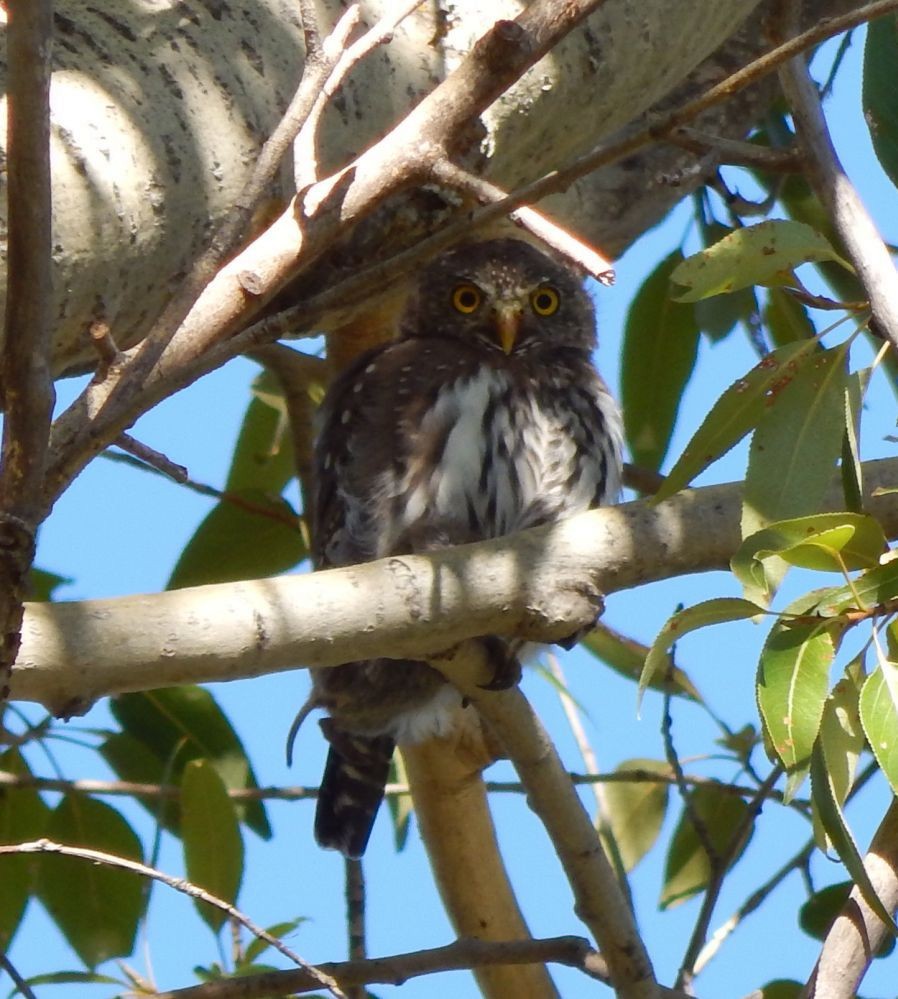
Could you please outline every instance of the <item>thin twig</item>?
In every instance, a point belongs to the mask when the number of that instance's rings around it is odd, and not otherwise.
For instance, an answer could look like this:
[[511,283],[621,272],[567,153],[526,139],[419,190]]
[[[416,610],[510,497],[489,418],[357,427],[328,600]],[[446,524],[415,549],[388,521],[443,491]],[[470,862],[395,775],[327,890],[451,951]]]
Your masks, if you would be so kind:
[[670,131],[666,138],[671,144],[694,151],[699,154],[714,153],[720,164],[747,166],[775,173],[796,173],[801,171],[803,162],[799,152],[794,148],[775,149],[740,140],[710,134],[690,126],[683,125]]
[[[498,965],[554,962],[575,968],[600,981],[608,981],[606,964],[584,938],[568,936],[543,939],[494,942],[466,938],[444,947],[355,962],[321,964],[318,968],[325,970],[344,986],[371,984],[401,985],[409,978],[441,972]],[[156,999],[247,999],[312,991],[315,985],[304,971],[290,970],[243,977],[235,980],[216,980],[198,986],[161,993]]]
[[[521,207],[508,213],[511,220],[530,232],[567,259],[606,286],[614,283],[614,270],[609,260],[547,216],[530,207]],[[456,165],[447,159],[439,159],[432,165],[434,179],[452,188],[472,195],[483,205],[499,202],[508,197],[508,193],[497,186]]]
[[716,863],[712,863],[709,881],[704,894],[701,908],[683,958],[676,985],[691,994],[692,986],[696,973],[695,967],[698,956],[705,942],[712,915],[722,889],[725,875],[744,843],[773,786],[782,774],[782,768],[777,764],[758,789],[737,826],[733,831],[725,848],[718,856]]
[[[831,139],[816,87],[810,76],[805,57],[799,56],[783,64],[779,77],[791,108],[799,140],[805,154],[806,170],[810,184],[827,212],[848,253],[868,297],[878,330],[898,354],[898,274],[888,249],[864,204],[843,168]],[[800,4],[790,2],[782,8],[782,25],[785,32],[793,32],[799,16]]]
[[187,484],[190,480],[187,468],[174,462],[163,454],[137,440],[128,434],[124,433],[118,437],[114,443],[118,448],[180,484]]
[[233,920],[237,921],[256,937],[263,940],[300,968],[315,981],[316,985],[325,987],[338,999],[345,997],[334,979],[311,965],[290,949],[283,942],[252,922],[247,916],[233,906],[203,889],[181,878],[172,877],[157,869],[126,858],[91,849],[66,845],[43,838],[35,841],[0,845],[0,856],[40,853],[55,854],[123,870],[160,883],[220,910]]
[[6,971],[16,987],[16,989],[24,999],[38,999],[25,980],[20,974],[4,952],[0,951],[0,968]]
[[[404,0],[382,17],[360,38],[347,48],[344,43],[337,45],[329,37],[323,44],[322,51],[328,58],[337,57],[332,69],[294,142],[296,189],[301,190],[319,180],[316,152],[321,118],[332,98],[342,85],[349,72],[376,48],[391,41],[396,27],[420,5],[424,0]],[[354,4],[358,20],[358,5]]]

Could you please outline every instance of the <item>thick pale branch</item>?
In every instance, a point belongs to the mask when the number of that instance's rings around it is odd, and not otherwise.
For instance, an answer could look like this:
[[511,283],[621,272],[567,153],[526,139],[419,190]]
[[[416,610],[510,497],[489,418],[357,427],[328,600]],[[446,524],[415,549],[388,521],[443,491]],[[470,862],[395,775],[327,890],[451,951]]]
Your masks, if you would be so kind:
[[[242,678],[302,666],[333,666],[356,658],[424,656],[440,653],[461,640],[485,634],[512,634],[538,641],[557,641],[592,621],[600,607],[600,595],[666,577],[725,568],[740,541],[741,486],[734,483],[685,491],[657,506],[642,501],[585,513],[561,523],[493,541],[417,556],[395,557],[343,569],[277,579],[206,586],[165,593],[86,602],[27,605],[21,650],[11,678],[13,697],[41,702],[53,711],[73,711],[106,694],[171,685]],[[864,466],[866,488],[898,487],[898,460],[869,462]],[[892,495],[869,498],[868,507],[891,537],[898,537],[898,500]],[[834,510],[843,505],[835,493],[828,504]]]
[[[804,994],[809,999],[849,999],[857,994],[856,990],[878,949],[891,931],[864,899],[856,886],[851,892],[847,902],[827,933],[818,961]],[[893,802],[875,835],[864,863],[872,884],[887,911],[894,913],[898,908],[898,802]]]

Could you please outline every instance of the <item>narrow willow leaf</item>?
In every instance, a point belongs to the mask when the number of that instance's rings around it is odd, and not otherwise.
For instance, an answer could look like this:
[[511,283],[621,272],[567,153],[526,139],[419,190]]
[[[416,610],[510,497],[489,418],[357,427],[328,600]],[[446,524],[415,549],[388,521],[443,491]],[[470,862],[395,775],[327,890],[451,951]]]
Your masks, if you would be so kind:
[[[613,781],[606,784],[604,792],[608,819],[625,871],[630,872],[648,852],[657,840],[666,814],[670,788],[666,783],[645,781]],[[650,759],[636,758],[623,761],[614,772],[631,771],[647,771],[651,773],[670,774],[670,767],[666,762]]]
[[833,478],[841,451],[845,422],[844,396],[847,378],[845,345],[808,355],[799,363],[790,380],[779,389],[772,392],[752,438],[743,499],[743,536],[747,536],[773,522],[809,514],[817,510]]
[[[414,813],[414,807],[411,794],[407,793],[400,795],[391,795],[387,797],[387,801],[393,825],[394,843],[397,852],[401,852],[407,844],[408,836],[411,826],[411,818]],[[408,785],[408,777],[401,751],[396,751],[393,756],[390,767],[389,776],[389,783]]]
[[[138,923],[143,911],[143,885],[140,878],[131,873],[104,865],[46,853],[41,859],[38,877],[38,894],[43,905],[79,958],[90,968],[109,958],[127,956],[132,952]],[[102,802],[80,794],[70,793],[65,795],[50,817],[46,830],[47,838],[67,845],[85,847],[136,861],[142,860],[140,843],[135,833],[119,812]]]
[[806,308],[787,291],[781,288],[772,287],[767,290],[766,305],[763,312],[764,323],[774,345],[778,347],[788,343],[812,339],[817,333],[808,315]]
[[667,452],[684,389],[694,369],[699,339],[693,308],[672,301],[669,295],[670,272],[682,261],[682,254],[677,251],[664,259],[646,279],[634,298],[627,316],[622,356],[621,387],[626,441],[636,464],[655,470],[659,469]]
[[783,285],[793,281],[792,273],[799,264],[825,260],[838,262],[850,270],[850,265],[840,257],[827,239],[811,227],[802,223],[784,220],[769,220],[755,225],[736,229],[714,245],[688,258],[674,270],[670,280],[682,289],[673,297],[682,302],[694,302],[712,295],[727,293],[752,285]]
[[[126,733],[143,743],[168,770],[174,783],[179,783],[184,766],[193,759],[209,759],[228,789],[259,788],[253,770],[239,737],[209,691],[195,685],[119,695],[110,702],[111,712]],[[271,832],[263,802],[255,801],[238,804],[238,813],[251,829],[264,839],[270,838]]]
[[262,491],[253,489],[228,494],[228,498],[218,503],[203,520],[181,554],[166,587],[174,589],[211,583],[263,578],[283,572],[297,565],[308,553],[298,517],[287,502]]
[[851,513],[825,513],[779,521],[745,538],[731,561],[731,569],[744,588],[747,598],[765,604],[771,595],[768,577],[764,569],[764,561],[772,557],[786,560],[789,564],[820,571],[841,572],[843,566],[850,570],[876,567],[887,542],[881,527],[875,519],[866,515]]
[[864,508],[863,491],[863,472],[860,454],[859,440],[860,422],[864,399],[872,370],[866,367],[850,375],[845,392],[846,430],[842,453],[841,469],[842,481],[847,509],[856,512],[862,512]]
[[893,934],[898,934],[898,928],[877,894],[864,867],[862,858],[842,811],[833,794],[822,752],[817,748],[812,755],[811,768],[811,783],[814,803],[828,838],[833,844],[838,856],[869,906],[891,930]]
[[898,110],[895,99],[898,88],[898,15],[891,13],[872,21],[868,26],[865,47],[862,98],[864,118],[869,128],[874,150],[884,170],[894,185],[898,188]]
[[[235,809],[224,784],[212,765],[207,760],[193,760],[184,769],[181,782],[182,837],[188,880],[228,903],[235,905],[243,875],[243,845]],[[222,910],[196,900],[197,912],[216,933],[228,917]]]
[[[705,889],[710,878],[710,865],[707,853],[696,831],[688,813],[684,810],[671,839],[665,866],[664,883],[659,905],[663,909],[677,905]],[[692,808],[701,821],[716,852],[721,855],[731,854],[730,867],[741,856],[752,834],[752,828],[733,851],[733,837],[744,821],[748,812],[748,805],[736,796],[723,793],[711,786],[700,786],[691,793]]]
[[638,696],[640,701],[645,690],[669,660],[667,654],[672,646],[686,634],[710,625],[751,618],[764,611],[758,605],[739,598],[715,598],[678,612],[669,618],[653,643],[646,658],[638,686]]
[[[34,855],[3,855],[0,859],[0,952],[5,953],[20,923],[33,888],[37,867],[41,859]],[[34,787],[0,787],[0,844],[13,844],[36,840],[44,834],[50,811]],[[31,775],[26,762],[17,749],[11,749],[0,755],[0,769],[23,777]]]
[[775,624],[763,648],[758,667],[757,698],[766,736],[787,772],[786,799],[791,801],[807,774],[812,750],[818,734],[828,689],[829,670],[835,653],[831,622],[781,620]]
[[[248,942],[241,960],[237,961],[237,967],[241,969],[254,965],[259,957],[272,946],[267,940],[261,937],[255,937]],[[296,918],[265,927],[266,933],[274,939],[281,940],[293,933],[304,923],[308,921],[308,917],[296,917]]]
[[784,384],[793,377],[801,360],[814,353],[819,353],[819,345],[815,341],[788,344],[771,353],[746,375],[728,388],[714,404],[705,420],[693,436],[683,453],[669,472],[652,502],[656,503],[674,494],[740,441],[759,422],[765,411],[772,393],[781,391]]
[[[639,681],[649,651],[649,647],[599,621],[594,629],[581,641],[581,645],[619,674],[635,682]],[[701,703],[701,695],[686,673],[673,663],[669,654],[660,668],[656,669],[648,683],[648,687],[691,699]]]
[[[865,737],[859,714],[859,695],[865,678],[862,660],[856,659],[851,662],[825,702],[820,728],[819,741],[829,776],[833,798],[842,807],[853,784],[858,760],[865,744]],[[825,832],[814,809],[815,837],[822,850],[828,851],[832,846],[826,841]]]
[[877,668],[867,679],[861,692],[859,705],[861,722],[874,756],[894,793],[898,795],[898,665],[882,658]]

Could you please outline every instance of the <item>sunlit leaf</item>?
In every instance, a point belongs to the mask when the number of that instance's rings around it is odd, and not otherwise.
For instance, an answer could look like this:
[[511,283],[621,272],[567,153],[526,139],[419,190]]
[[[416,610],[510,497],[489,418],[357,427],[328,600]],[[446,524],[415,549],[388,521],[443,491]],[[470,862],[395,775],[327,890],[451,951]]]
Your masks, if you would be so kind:
[[898,91],[898,15],[891,13],[868,23],[864,57],[862,100],[865,120],[869,129],[875,153],[884,170],[894,185],[898,188],[898,109],[895,98]]
[[[133,949],[137,925],[143,910],[143,886],[140,878],[134,874],[101,864],[46,853],[41,859],[38,877],[38,894],[44,906],[80,959],[90,968],[109,958],[129,955]],[[63,844],[89,848],[119,857],[141,861],[141,847],[137,836],[119,812],[104,803],[89,797],[69,792],[48,818],[46,837]]]
[[[236,901],[243,875],[243,845],[234,806],[220,777],[209,761],[199,759],[190,762],[184,769],[181,782],[182,836],[187,876],[191,883],[203,888],[220,899],[233,905]],[[197,911],[214,932],[220,929],[227,917],[224,911],[196,900]]]
[[[240,739],[209,691],[195,685],[119,695],[110,702],[111,711],[125,732],[143,743],[170,772],[172,783],[179,783],[185,765],[193,759],[209,759],[228,789],[257,788],[258,784]],[[272,836],[262,801],[242,802],[237,805],[238,814],[254,832],[266,839]]]
[[898,560],[892,559],[884,564],[875,566],[852,580],[851,584],[829,589],[820,597],[815,609],[817,613],[823,616],[833,616],[849,610],[868,610],[882,604],[886,604],[898,598]]
[[646,279],[633,300],[628,313],[622,355],[621,386],[625,433],[631,455],[637,464],[655,470],[659,469],[667,451],[683,392],[695,365],[699,336],[692,308],[672,301],[669,295],[669,276],[674,267],[682,261],[682,254],[677,251],[662,261]]
[[693,302],[712,295],[731,292],[751,285],[779,285],[791,283],[793,270],[802,263],[825,260],[839,262],[850,269],[850,265],[841,258],[827,239],[808,225],[788,220],[769,220],[751,226],[735,229],[716,244],[688,258],[673,271],[671,279],[677,289],[673,296],[680,302]]
[[864,507],[863,492],[863,469],[860,456],[859,436],[861,415],[867,387],[872,372],[869,367],[850,374],[845,392],[846,430],[841,463],[841,474],[847,509],[861,513]]
[[763,563],[769,557],[777,557],[795,566],[829,572],[876,567],[887,543],[881,527],[875,519],[866,515],[845,512],[818,514],[779,521],[745,538],[731,560],[732,571],[743,586],[747,598],[765,604],[771,595]]
[[758,365],[728,388],[714,404],[705,420],[693,436],[683,453],[667,475],[653,502],[659,502],[678,491],[734,446],[757,425],[765,411],[772,393],[780,391],[794,375],[803,359],[820,350],[816,340],[789,344],[776,350],[760,361]]
[[[666,813],[670,787],[666,783],[647,781],[612,781],[605,786],[604,793],[607,810],[606,816],[610,824],[624,869],[629,873],[654,845],[660,833]],[[647,771],[652,773],[667,774],[671,771],[667,763],[652,759],[636,758],[623,761],[615,771]]]
[[791,621],[784,619],[774,625],[761,653],[758,670],[757,695],[759,709],[769,741],[786,770],[788,777],[786,792],[787,800],[794,796],[806,776],[810,763],[811,752],[817,738],[829,685],[829,671],[835,652],[835,643],[829,621]]
[[[594,629],[581,641],[581,645],[619,674],[635,682],[639,681],[649,651],[649,647],[599,621]],[[674,664],[668,654],[665,661],[650,677],[647,686],[652,689],[667,691],[676,696],[682,696],[701,702],[701,695],[688,676],[682,669]]]
[[743,535],[747,536],[773,522],[809,514],[817,510],[833,478],[841,451],[845,426],[846,348],[842,346],[808,356],[782,388],[772,392],[752,438],[743,497]]
[[860,718],[870,746],[883,773],[887,779],[894,793],[898,795],[898,665],[883,658],[874,672],[867,678],[860,695]]
[[891,930],[893,934],[898,934],[898,928],[877,894],[864,867],[863,860],[846,821],[841,807],[834,796],[822,752],[818,748],[812,753],[811,770],[811,783],[814,803],[820,820],[841,861],[869,906]]
[[297,516],[286,500],[255,489],[231,493],[214,507],[201,523],[181,554],[168,582],[168,589],[174,589],[211,583],[268,577],[286,571],[296,565],[309,554]]
[[688,633],[710,625],[751,618],[764,611],[761,606],[740,598],[715,598],[678,612],[669,618],[653,643],[646,658],[639,682],[638,695],[640,700],[646,689],[669,661],[667,654],[673,645]]
[[[240,967],[253,965],[260,956],[272,946],[267,940],[255,936],[247,945],[240,963]],[[270,937],[281,940],[295,932],[303,923],[307,921],[309,917],[298,917],[265,928]]]
[[[665,865],[664,884],[660,900],[660,908],[668,908],[680,903],[700,892],[708,885],[711,869],[707,853],[685,808],[671,839]],[[701,822],[712,846],[718,855],[729,857],[730,866],[740,857],[753,832],[751,827],[738,845],[733,842],[735,832],[740,829],[748,813],[748,806],[741,798],[704,785],[694,789],[690,796],[692,808]]]
[[[0,860],[0,954],[6,951],[19,925],[33,888],[39,856],[31,855],[3,855]],[[0,787],[0,844],[11,844],[32,841],[42,836],[48,820],[50,810],[33,787]],[[17,749],[11,749],[0,755],[0,769],[21,776],[30,776],[30,770]]]

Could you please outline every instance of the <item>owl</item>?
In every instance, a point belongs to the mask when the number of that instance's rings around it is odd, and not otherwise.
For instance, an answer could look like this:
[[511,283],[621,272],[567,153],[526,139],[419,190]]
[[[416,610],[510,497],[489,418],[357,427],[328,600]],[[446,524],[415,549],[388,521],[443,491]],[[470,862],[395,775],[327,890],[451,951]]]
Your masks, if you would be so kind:
[[[590,358],[596,343],[594,309],[576,274],[520,239],[496,239],[456,247],[422,270],[403,317],[398,338],[362,355],[334,382],[323,402],[316,444],[312,518],[315,568],[339,566],[497,537],[553,521],[616,499],[621,482],[621,421],[618,408]],[[328,712],[321,725],[330,747],[317,805],[315,832],[319,843],[354,858],[363,854],[382,797],[394,746],[449,733],[459,715],[460,696],[441,674],[421,661],[373,659],[313,671],[312,704]],[[496,687],[516,679],[512,653],[497,657]]]

